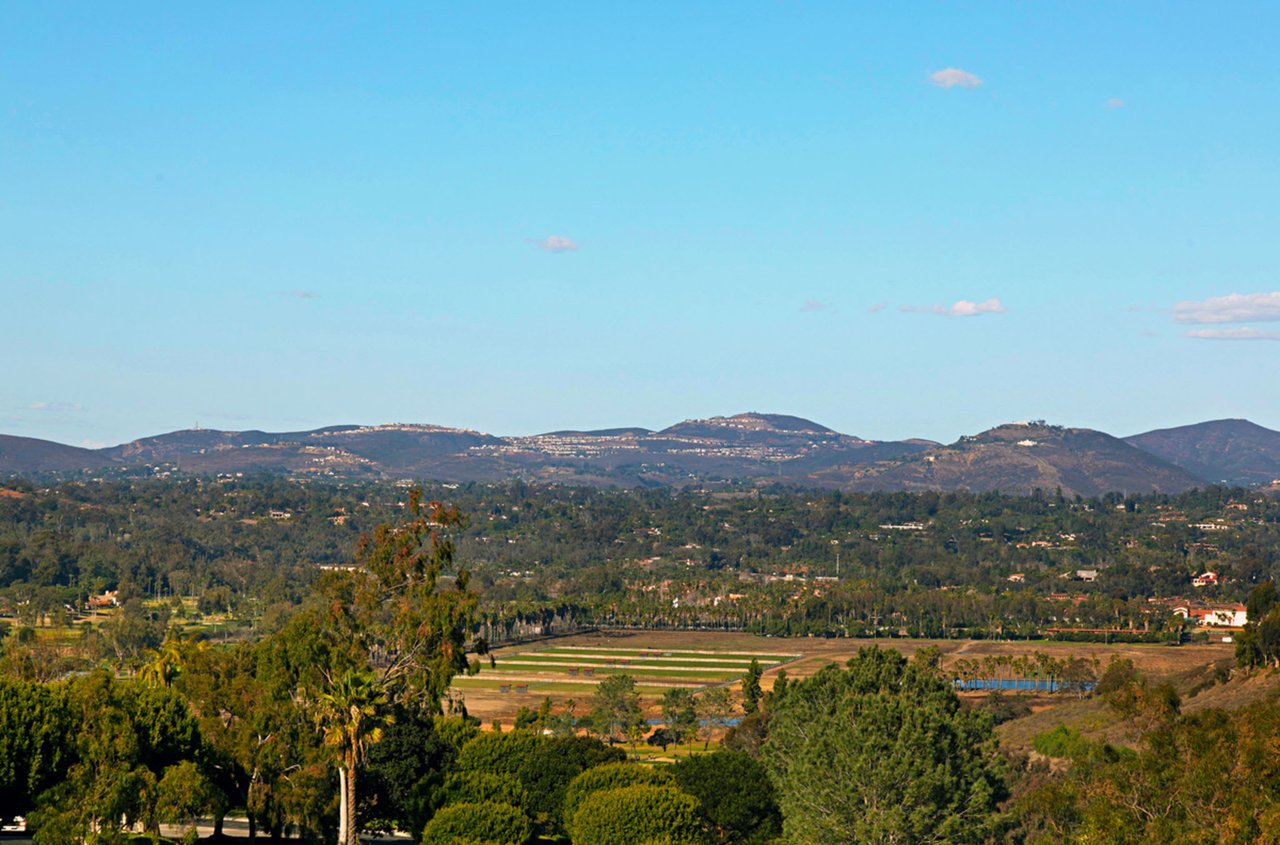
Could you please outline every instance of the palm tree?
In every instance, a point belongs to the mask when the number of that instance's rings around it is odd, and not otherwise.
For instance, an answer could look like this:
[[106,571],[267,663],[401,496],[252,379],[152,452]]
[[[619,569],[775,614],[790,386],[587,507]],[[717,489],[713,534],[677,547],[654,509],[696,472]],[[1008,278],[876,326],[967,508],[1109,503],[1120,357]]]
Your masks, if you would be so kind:
[[315,719],[327,745],[336,749],[339,755],[340,801],[340,822],[337,845],[358,845],[358,827],[356,823],[356,777],[358,768],[363,762],[367,747],[381,740],[383,726],[392,722],[391,716],[382,711],[388,700],[387,692],[372,674],[351,669],[335,679],[326,674],[329,689],[320,695],[315,705]]
[[138,674],[140,679],[153,686],[169,687],[185,667],[191,656],[207,650],[207,644],[194,638],[184,639],[170,635],[164,640],[159,649],[149,649],[146,654],[148,661],[140,669]]

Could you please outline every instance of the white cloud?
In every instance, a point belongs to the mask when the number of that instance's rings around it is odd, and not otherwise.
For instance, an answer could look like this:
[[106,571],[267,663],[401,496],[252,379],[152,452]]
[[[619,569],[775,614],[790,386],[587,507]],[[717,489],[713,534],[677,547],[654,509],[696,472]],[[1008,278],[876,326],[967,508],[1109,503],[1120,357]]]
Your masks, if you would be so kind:
[[831,304],[815,299],[809,299],[802,304],[799,310],[804,313],[819,312],[831,309]]
[[879,313],[888,307],[888,303],[883,301],[874,304],[868,307],[867,312],[871,314]]
[[928,313],[951,317],[969,317],[987,314],[996,314],[1005,313],[1006,309],[998,298],[991,298],[982,302],[975,302],[967,300],[960,300],[948,307],[940,304],[928,305],[906,305],[900,306],[899,310],[906,313]]
[[962,300],[955,303],[951,308],[949,312],[951,316],[975,316],[990,313],[1002,313],[1006,310],[998,298],[992,298],[980,303]]
[[86,438],[81,441],[80,446],[89,449],[100,449],[105,448],[108,444],[105,442],[95,440],[88,438]]
[[545,251],[556,253],[570,251],[578,251],[578,245],[575,241],[568,237],[556,235],[550,235],[540,240],[536,241],[537,246]]
[[1175,322],[1197,324],[1241,323],[1259,321],[1280,321],[1280,291],[1250,294],[1234,294],[1197,301],[1185,301],[1176,303],[1171,310]]
[[1222,340],[1245,341],[1257,340],[1270,341],[1280,341],[1280,332],[1272,331],[1264,331],[1247,327],[1233,327],[1222,329],[1202,329],[1186,331],[1185,336],[1189,338],[1209,340]]
[[67,413],[80,412],[84,410],[83,406],[77,403],[72,403],[52,401],[43,401],[33,403],[27,406],[27,410],[39,411],[53,413]]
[[948,89],[957,87],[971,89],[978,87],[983,84],[983,80],[974,74],[957,68],[947,68],[930,74],[930,81],[936,86]]
[[1104,104],[1108,109],[1117,109],[1121,108],[1125,105],[1125,101],[1122,98],[1114,97],[1106,100]]

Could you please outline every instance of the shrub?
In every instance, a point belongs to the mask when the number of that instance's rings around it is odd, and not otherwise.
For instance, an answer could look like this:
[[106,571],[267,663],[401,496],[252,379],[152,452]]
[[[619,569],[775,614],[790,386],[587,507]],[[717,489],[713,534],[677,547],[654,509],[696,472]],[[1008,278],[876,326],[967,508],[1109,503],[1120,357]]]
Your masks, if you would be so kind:
[[1090,741],[1077,731],[1060,724],[1056,729],[1034,736],[1032,743],[1035,750],[1046,757],[1069,759],[1076,762],[1113,762],[1129,754],[1128,749],[1118,749],[1104,743]]
[[533,836],[529,819],[519,809],[508,804],[489,802],[450,805],[438,811],[423,831],[422,845],[517,845],[523,845]]
[[488,732],[480,733],[462,746],[457,759],[457,768],[462,771],[477,771],[515,776],[525,758],[544,741],[542,737],[526,731],[515,731],[510,733]]
[[704,830],[697,799],[675,787],[638,784],[630,786],[593,792],[578,807],[569,826],[573,845],[702,845],[710,841]]
[[529,799],[526,790],[514,776],[480,771],[462,771],[451,773],[446,777],[443,788],[443,804],[501,803],[523,808]]
[[651,768],[632,763],[610,763],[588,769],[573,779],[566,789],[563,804],[563,817],[567,828],[571,825],[580,804],[594,792],[638,785],[665,786],[674,785],[674,777],[668,770]]

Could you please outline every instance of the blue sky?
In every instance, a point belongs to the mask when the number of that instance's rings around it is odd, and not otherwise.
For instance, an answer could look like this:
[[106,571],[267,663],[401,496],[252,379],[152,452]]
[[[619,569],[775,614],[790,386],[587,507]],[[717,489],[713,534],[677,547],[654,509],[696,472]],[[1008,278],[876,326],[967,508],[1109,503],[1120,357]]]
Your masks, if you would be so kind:
[[1040,418],[1123,433],[1235,415],[1280,429],[1280,52],[1280,5],[1261,3],[808,3],[125,4],[29,2],[0,5],[0,329],[4,340],[0,432],[103,445],[188,426],[290,430],[335,423],[432,422],[510,434],[574,427],[661,426],[689,417],[757,410],[798,414],[860,437],[953,439],[1010,419]]

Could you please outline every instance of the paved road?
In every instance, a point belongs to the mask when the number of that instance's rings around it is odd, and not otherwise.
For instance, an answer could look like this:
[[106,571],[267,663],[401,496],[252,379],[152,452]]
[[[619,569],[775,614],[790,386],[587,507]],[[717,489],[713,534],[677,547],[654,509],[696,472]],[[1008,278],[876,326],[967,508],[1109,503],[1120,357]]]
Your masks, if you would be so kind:
[[[224,821],[223,831],[226,836],[236,838],[248,838],[248,823],[246,818],[227,817]],[[0,845],[32,845],[32,840],[27,834],[16,832],[2,832],[0,836]],[[362,841],[368,843],[394,843],[401,845],[411,839],[403,833],[388,837],[362,837]],[[161,834],[178,842],[187,829],[162,825]],[[196,827],[202,839],[212,835],[213,830],[212,821],[203,821]]]

